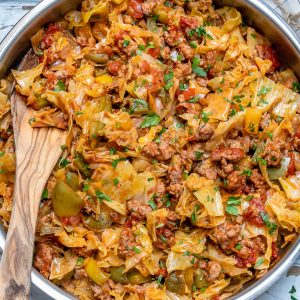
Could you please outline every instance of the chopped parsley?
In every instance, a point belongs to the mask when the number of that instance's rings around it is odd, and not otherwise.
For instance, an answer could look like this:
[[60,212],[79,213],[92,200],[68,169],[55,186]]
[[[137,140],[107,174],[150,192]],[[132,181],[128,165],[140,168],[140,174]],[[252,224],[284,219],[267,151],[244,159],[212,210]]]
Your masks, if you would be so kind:
[[300,82],[293,82],[292,90],[295,92],[300,93]]
[[123,46],[124,48],[128,46],[130,44],[130,40],[124,40],[123,42]]
[[190,36],[194,36],[196,34],[199,36],[197,37],[202,37],[207,38],[211,40],[213,39],[211,35],[207,33],[206,29],[204,28],[206,27],[200,26],[195,29],[190,30],[189,34]]
[[260,157],[257,157],[256,159],[257,163],[261,164],[262,165],[267,165],[267,161],[264,159]]
[[152,210],[156,210],[157,208],[157,207],[153,199],[154,198],[152,195],[152,199],[150,199],[148,203],[149,205],[152,209]]
[[47,199],[48,199],[48,190],[46,187],[43,191],[41,198],[42,200]]
[[148,114],[143,120],[140,126],[140,128],[146,128],[158,125],[160,121],[160,117],[156,113],[152,112]]
[[196,160],[200,160],[204,153],[204,152],[199,151],[195,151],[195,158]]
[[4,156],[5,152],[1,151],[0,153],[0,157]]
[[136,112],[141,112],[145,110],[148,110],[148,105],[146,101],[142,99],[134,99],[132,104],[128,112],[130,113],[128,114],[132,114]]
[[149,182],[155,179],[152,177],[150,177],[146,179],[148,180],[147,181]]
[[99,202],[103,202],[103,200],[105,200],[109,202],[112,202],[112,200],[109,196],[104,193],[100,191],[96,191],[96,196],[99,201]]
[[250,122],[248,126],[249,131],[253,133],[254,131],[255,133],[255,124],[252,122]]
[[114,178],[113,182],[114,186],[116,186],[120,183],[119,182],[118,178]]
[[198,204],[194,206],[191,216],[191,220],[194,225],[196,222],[196,215],[197,211],[201,208],[200,207]]
[[188,89],[188,88],[187,84],[181,83],[179,85],[179,89],[182,91],[184,91]]
[[113,147],[111,147],[110,150],[110,155],[112,155],[116,154],[117,150]]
[[112,164],[113,168],[116,168],[119,162],[122,161],[126,160],[126,158],[118,158],[120,159],[116,159],[112,161]]
[[257,267],[263,264],[264,260],[264,258],[260,257],[262,258],[258,258],[254,266],[255,267]]
[[160,285],[162,284],[163,276],[161,275],[160,274],[156,280],[157,284]]
[[141,44],[139,46],[138,44],[138,49],[142,51],[145,51],[146,50],[146,46]]
[[141,251],[138,247],[134,246],[133,245],[132,249],[134,252],[138,254],[142,252]]
[[191,48],[196,49],[197,47],[197,42],[195,41],[191,41],[190,44]]
[[229,112],[229,116],[228,114],[229,117],[233,117],[237,112],[234,108]]
[[209,120],[208,116],[212,114],[209,112],[202,111],[201,114],[201,118],[206,124]]
[[273,133],[269,132],[266,132],[266,133],[272,141],[273,138]]
[[272,88],[268,88],[264,86],[262,86],[258,92],[257,96],[260,96],[265,95],[272,90],[270,89]]
[[28,122],[31,126],[32,124],[32,123],[36,122],[36,119],[32,117],[32,118],[29,119]]
[[90,186],[86,184],[84,184],[83,187],[82,191],[83,190],[85,192],[87,192],[90,188]]
[[273,222],[270,221],[269,218],[268,214],[263,212],[260,212],[260,215],[267,228],[269,229],[269,234],[273,234],[274,232],[277,228],[277,224]]
[[66,88],[64,83],[60,80],[59,80],[56,85],[54,89],[54,92],[59,92],[66,91]]
[[207,72],[202,68],[199,66],[200,62],[200,58],[196,56],[195,56],[192,61],[192,69],[193,73],[194,73],[199,76],[204,77],[208,76],[207,75]]
[[226,212],[229,214],[236,216],[239,214],[238,210],[236,206],[241,204],[241,202],[240,197],[230,196],[227,201],[226,206]]
[[71,163],[68,159],[64,158],[65,159],[61,159],[60,163],[59,161],[59,166],[64,168],[65,167]]
[[253,173],[252,170],[248,169],[244,169],[241,174],[241,175],[245,175],[249,177],[252,176]]
[[77,266],[78,264],[78,266],[83,264],[84,260],[84,257],[80,257],[82,256],[78,257],[76,264]]
[[167,243],[167,239],[162,235],[159,235],[159,237],[162,241],[162,242],[166,244]]
[[168,90],[173,86],[173,82],[172,80],[174,76],[172,71],[169,71],[171,72],[165,74],[164,76],[165,86],[164,88],[167,90]]
[[235,246],[235,249],[239,251],[242,249],[242,245],[239,243],[238,242]]

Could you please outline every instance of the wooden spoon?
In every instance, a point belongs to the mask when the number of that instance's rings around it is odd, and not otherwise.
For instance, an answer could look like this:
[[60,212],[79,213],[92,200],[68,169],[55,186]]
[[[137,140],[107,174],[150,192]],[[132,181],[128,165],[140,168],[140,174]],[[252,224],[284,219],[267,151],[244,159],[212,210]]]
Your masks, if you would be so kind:
[[[57,161],[62,153],[61,145],[64,145],[66,141],[66,132],[55,128],[32,128],[29,124],[29,119],[33,116],[33,111],[25,106],[20,95],[13,91],[11,96],[12,114],[15,144],[16,162],[16,170],[12,212],[4,250],[0,266],[0,299],[7,300],[28,299],[30,291],[32,262],[35,232],[37,217],[41,196],[46,183]],[[19,66],[19,70],[24,70],[32,68],[37,65],[37,59],[31,50],[24,58]]]

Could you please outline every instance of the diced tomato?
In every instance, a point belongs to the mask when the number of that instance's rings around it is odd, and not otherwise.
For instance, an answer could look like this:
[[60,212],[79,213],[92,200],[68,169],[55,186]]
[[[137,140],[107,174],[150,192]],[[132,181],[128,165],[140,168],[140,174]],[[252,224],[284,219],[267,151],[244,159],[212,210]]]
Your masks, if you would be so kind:
[[293,152],[289,152],[290,161],[289,164],[287,172],[287,176],[289,176],[294,175],[296,170],[295,161],[295,157]]
[[108,46],[105,46],[103,50],[103,52],[109,55],[110,57],[113,53],[113,51],[112,47]]
[[144,13],[143,15],[141,4],[142,4],[142,0],[129,0],[128,3],[128,14],[134,18],[136,19],[140,19],[143,18]]
[[59,24],[53,23],[48,26],[44,34],[44,36],[42,40],[42,45],[45,47],[43,48],[48,48],[52,45],[53,41],[53,34],[54,34],[62,29],[61,28]]
[[251,251],[248,257],[246,258],[242,258],[237,256],[237,262],[236,266],[239,268],[244,268],[249,266],[247,265],[254,265],[258,257],[258,254],[256,250],[255,249],[251,249]]
[[147,49],[147,53],[153,57],[156,58],[158,57],[160,53],[160,49],[158,47],[156,48],[151,48]]
[[299,125],[296,131],[295,136],[295,137],[300,138],[300,125]]
[[197,28],[199,24],[197,20],[198,19],[196,19],[192,17],[187,17],[181,16],[180,19],[180,25],[183,27],[188,27],[193,29]]
[[61,30],[61,28],[59,24],[55,23],[51,23],[51,25],[50,23],[46,30],[46,34],[53,34]]
[[154,93],[158,91],[162,87],[163,83],[163,72],[160,70],[153,68],[150,69],[150,74],[152,77],[152,82],[151,84],[147,84],[147,88],[149,92]]
[[261,58],[270,60],[272,62],[272,66],[269,71],[269,72],[273,72],[275,70],[279,67],[280,67],[280,63],[277,55],[274,49],[271,47],[267,45],[259,45],[256,47],[258,51],[258,54]]
[[276,243],[274,241],[272,244],[272,258],[273,258],[275,259],[279,257],[279,248],[278,248]]
[[188,88],[187,90],[183,91],[184,100],[187,101],[193,98],[194,96],[195,98],[196,92],[195,88]]
[[168,275],[167,269],[165,268],[160,268],[158,271],[158,275],[162,275],[160,276],[165,277]]
[[123,65],[122,60],[119,59],[114,61],[109,61],[107,64],[108,71],[112,74],[115,75],[117,75],[119,70],[122,66]]
[[126,31],[122,31],[124,30],[121,31],[116,33],[114,36],[115,41],[118,42],[119,40],[123,40],[124,39],[124,35],[126,35]]
[[77,226],[81,221],[81,216],[79,213],[78,215],[69,217],[61,217],[61,221],[64,226],[70,225],[75,226]]
[[244,214],[244,219],[258,226],[263,226],[264,224],[264,222],[261,216],[261,213],[265,213],[264,203],[263,203],[261,198],[254,198],[249,202],[249,206],[247,209]]
[[150,71],[150,65],[147,61],[143,60],[142,60],[140,64],[140,69],[142,73],[149,73]]

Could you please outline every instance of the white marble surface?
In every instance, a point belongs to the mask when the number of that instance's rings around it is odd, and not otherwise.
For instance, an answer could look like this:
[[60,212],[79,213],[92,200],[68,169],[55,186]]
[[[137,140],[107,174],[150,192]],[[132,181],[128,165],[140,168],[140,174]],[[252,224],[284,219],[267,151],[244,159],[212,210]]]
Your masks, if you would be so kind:
[[[40,1],[38,0],[0,0],[0,42],[18,20],[20,20],[24,14]],[[291,294],[288,293],[293,285],[297,289],[296,294],[293,294],[296,299],[300,300],[300,276],[292,275],[293,271],[298,269],[298,275],[300,270],[300,256],[290,271],[282,276],[276,284],[275,284],[259,297],[256,300],[286,300],[291,299]],[[263,0],[266,2],[274,9],[286,18],[294,27],[300,37],[300,0]],[[36,287],[32,287],[31,300],[51,300],[51,298],[47,296]],[[292,16],[288,14],[292,12]]]

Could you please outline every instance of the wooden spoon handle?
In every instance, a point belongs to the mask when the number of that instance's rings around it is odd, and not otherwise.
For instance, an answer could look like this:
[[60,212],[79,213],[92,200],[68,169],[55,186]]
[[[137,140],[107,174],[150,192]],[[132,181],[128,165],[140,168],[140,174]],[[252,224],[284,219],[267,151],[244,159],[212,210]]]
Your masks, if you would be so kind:
[[[18,148],[23,150],[16,152],[17,166],[14,195],[14,204],[5,246],[2,259],[0,266],[0,299],[7,300],[24,299],[28,299],[29,295],[31,278],[31,270],[33,254],[33,249],[36,223],[40,200],[45,185],[62,151],[59,145],[63,144],[65,140],[65,136],[59,129],[30,129],[18,136]],[[49,145],[52,145],[51,154],[49,156]],[[26,124],[23,124],[22,130],[26,130]],[[39,159],[33,159],[34,154]],[[24,139],[28,139],[32,142],[29,143]]]

